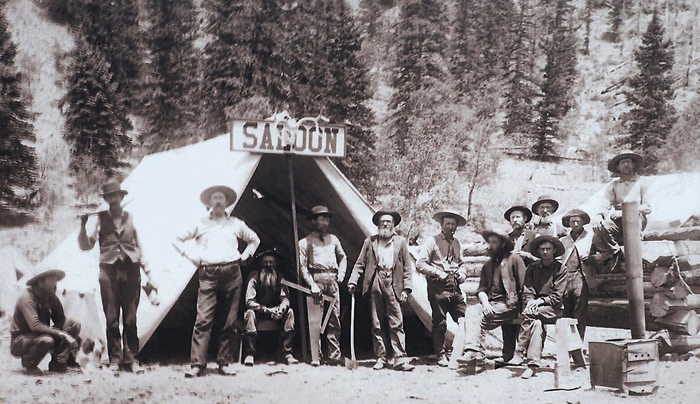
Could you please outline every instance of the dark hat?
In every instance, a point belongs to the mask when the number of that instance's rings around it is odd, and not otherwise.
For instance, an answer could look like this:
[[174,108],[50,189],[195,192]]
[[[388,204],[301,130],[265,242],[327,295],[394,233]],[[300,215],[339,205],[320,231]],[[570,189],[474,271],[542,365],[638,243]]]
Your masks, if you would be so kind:
[[275,248],[271,248],[273,249],[268,249],[256,254],[254,260],[257,261],[266,256],[272,256],[279,260],[280,255],[280,252]]
[[321,205],[317,205],[312,208],[311,213],[309,216],[310,219],[313,219],[320,215],[327,215],[330,219],[333,215],[326,206]]
[[556,212],[558,210],[559,204],[558,202],[549,196],[544,195],[539,197],[537,201],[532,205],[532,212],[537,215],[537,210],[539,206],[543,203],[547,202],[551,203],[554,207],[554,211],[552,213]]
[[29,286],[33,286],[41,279],[47,276],[56,276],[59,281],[63,279],[66,274],[63,270],[58,269],[54,269],[48,268],[50,269],[41,269],[35,272],[32,278],[28,279],[25,283]]
[[584,223],[583,222],[584,225],[589,224],[591,220],[589,215],[584,211],[580,209],[573,209],[568,212],[562,217],[562,223],[564,227],[570,227],[570,218],[574,216],[578,216],[582,218]]
[[505,242],[506,250],[511,251],[513,250],[514,246],[508,235],[504,232],[496,230],[486,230],[481,233],[481,234],[484,239],[484,240],[488,242],[489,237],[494,235],[499,237],[500,238]]
[[401,217],[399,213],[396,211],[389,209],[382,208],[373,215],[372,220],[374,224],[378,226],[379,224],[379,218],[383,215],[391,215],[394,219],[394,225],[398,225],[401,221]]
[[530,222],[533,216],[532,211],[525,206],[520,205],[516,205],[511,207],[504,213],[504,217],[506,221],[510,222],[510,215],[515,211],[522,211],[524,214],[526,219],[525,222],[526,223]]
[[467,220],[460,214],[459,214],[457,210],[451,209],[446,209],[446,210],[438,212],[433,215],[433,219],[439,223],[442,224],[443,219],[446,217],[451,217],[457,220],[457,226],[463,226],[467,224]]
[[205,189],[200,195],[200,200],[203,204],[208,206],[211,195],[215,192],[221,192],[225,194],[227,202],[227,207],[233,204],[237,200],[237,195],[235,191],[231,188],[227,186],[223,185],[216,185]]
[[102,188],[102,193],[101,195],[103,196],[111,194],[120,193],[123,195],[129,194],[126,190],[122,190],[121,187],[120,183],[116,182],[110,182],[105,184],[104,184]]
[[555,249],[554,257],[559,257],[565,253],[565,248],[561,241],[555,237],[547,235],[543,235],[537,237],[531,241],[530,246],[530,253],[536,257],[541,259],[538,249],[539,245],[544,242],[550,242],[554,245]]
[[635,163],[635,170],[637,171],[641,169],[644,165],[644,158],[640,155],[630,150],[624,150],[611,159],[610,159],[607,166],[608,170],[619,175],[620,173],[618,166],[619,161],[626,158],[632,159]]

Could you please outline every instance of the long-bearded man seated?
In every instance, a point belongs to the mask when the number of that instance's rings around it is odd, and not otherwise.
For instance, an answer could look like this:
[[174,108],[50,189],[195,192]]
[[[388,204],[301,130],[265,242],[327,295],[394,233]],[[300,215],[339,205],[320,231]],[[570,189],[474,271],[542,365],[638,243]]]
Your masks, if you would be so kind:
[[299,364],[292,354],[292,342],[294,334],[294,313],[290,306],[287,289],[281,282],[283,278],[281,273],[276,269],[278,254],[277,250],[273,249],[261,253],[255,258],[261,268],[255,270],[250,274],[247,284],[245,299],[247,309],[244,315],[245,330],[243,335],[246,351],[245,366],[253,366],[256,349],[257,326],[260,319],[271,319],[282,324],[282,335],[281,352],[286,364]]

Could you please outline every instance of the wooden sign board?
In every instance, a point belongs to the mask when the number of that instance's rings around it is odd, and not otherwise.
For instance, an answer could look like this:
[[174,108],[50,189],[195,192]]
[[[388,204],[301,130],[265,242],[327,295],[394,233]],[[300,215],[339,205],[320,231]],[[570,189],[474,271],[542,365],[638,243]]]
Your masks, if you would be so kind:
[[275,129],[273,121],[246,120],[234,120],[231,133],[231,151],[245,151],[255,153],[265,153],[282,154],[288,151],[300,155],[336,157],[345,157],[345,138],[346,130],[345,126],[335,125],[321,125],[317,126],[312,123],[305,122],[300,125],[295,136],[293,145],[285,150],[285,144],[282,135],[285,123],[278,123]]

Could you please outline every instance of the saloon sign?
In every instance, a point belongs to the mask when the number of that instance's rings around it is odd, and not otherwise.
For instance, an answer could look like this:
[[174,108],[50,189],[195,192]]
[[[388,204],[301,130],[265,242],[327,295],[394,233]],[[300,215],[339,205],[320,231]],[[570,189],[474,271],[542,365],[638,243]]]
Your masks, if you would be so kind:
[[290,152],[300,155],[338,157],[345,157],[345,127],[337,125],[318,124],[315,120],[304,118],[299,121],[289,120],[284,121],[272,120],[267,121],[253,120],[234,120],[231,135],[231,150],[258,153],[274,153],[279,154]]

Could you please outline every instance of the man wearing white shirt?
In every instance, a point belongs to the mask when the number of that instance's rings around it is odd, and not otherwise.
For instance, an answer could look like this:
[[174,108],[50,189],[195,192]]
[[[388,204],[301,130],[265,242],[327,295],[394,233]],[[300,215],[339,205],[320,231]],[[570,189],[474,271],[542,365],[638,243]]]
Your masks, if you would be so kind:
[[[242,287],[240,262],[248,259],[254,254],[260,242],[258,235],[241,220],[227,214],[225,209],[236,201],[237,196],[234,190],[226,186],[219,185],[205,189],[200,196],[200,200],[209,208],[210,214],[203,218],[192,228],[177,238],[177,244],[182,254],[198,266],[199,278],[199,287],[197,305],[197,316],[192,336],[191,355],[191,369],[184,375],[189,378],[203,376],[207,362],[207,353],[215,312],[218,306],[219,315],[225,319],[220,335],[217,361],[219,373],[223,375],[235,375],[235,371],[228,365],[233,362],[235,326]],[[248,243],[242,254],[238,252],[238,237]],[[196,249],[188,249],[182,243],[191,239],[195,240]]]

